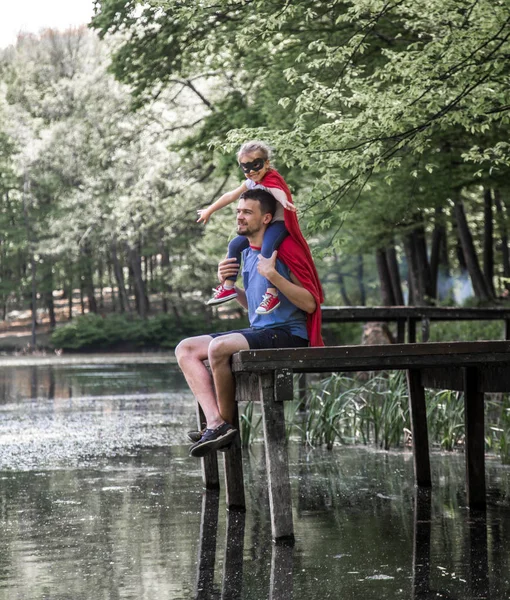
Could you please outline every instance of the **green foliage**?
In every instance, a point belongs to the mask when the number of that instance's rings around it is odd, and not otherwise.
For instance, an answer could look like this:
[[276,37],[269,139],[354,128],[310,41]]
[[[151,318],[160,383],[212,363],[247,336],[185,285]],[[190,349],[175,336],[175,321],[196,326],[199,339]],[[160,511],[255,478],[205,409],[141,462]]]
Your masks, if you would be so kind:
[[361,441],[366,444],[372,442],[386,450],[402,443],[405,429],[409,429],[406,385],[403,373],[392,372],[369,378],[364,385],[354,378],[339,374],[333,374],[311,390],[309,399],[308,412],[303,432],[305,441],[313,446],[324,444],[330,449],[334,442],[351,442]]
[[429,438],[437,442],[442,449],[451,450],[464,443],[464,403],[462,394],[449,390],[443,390],[433,393],[427,392],[427,420],[429,431]]
[[[300,432],[305,443],[314,446],[326,445],[329,449],[336,443],[354,443],[373,444],[386,450],[409,443],[410,429],[408,402],[408,391],[404,372],[382,372],[362,382],[359,378],[336,373],[312,386],[308,392],[307,413],[295,412],[292,421],[293,427]],[[445,451],[463,448],[465,439],[463,394],[447,390],[431,391],[427,389],[426,396],[428,430],[430,443]],[[504,464],[510,462],[510,395],[497,395],[486,403],[487,447],[499,453]]]
[[71,351],[98,351],[118,349],[141,349],[146,348],[153,349],[157,348],[166,349],[174,348],[184,337],[246,326],[235,320],[229,320],[227,325],[222,321],[216,320],[211,323],[202,315],[189,315],[182,317],[178,322],[172,314],[162,314],[144,320],[136,316],[118,315],[103,317],[93,314],[89,314],[76,318],[71,322],[56,329],[51,336],[51,343],[56,348]]
[[255,403],[251,401],[246,404],[243,412],[240,417],[240,431],[241,443],[243,448],[248,448],[250,444],[254,441],[261,424],[261,416],[255,410]]
[[430,336],[429,341],[433,342],[446,341],[462,341],[493,340],[504,339],[504,325],[499,321],[462,321],[442,322],[435,322],[430,325]]

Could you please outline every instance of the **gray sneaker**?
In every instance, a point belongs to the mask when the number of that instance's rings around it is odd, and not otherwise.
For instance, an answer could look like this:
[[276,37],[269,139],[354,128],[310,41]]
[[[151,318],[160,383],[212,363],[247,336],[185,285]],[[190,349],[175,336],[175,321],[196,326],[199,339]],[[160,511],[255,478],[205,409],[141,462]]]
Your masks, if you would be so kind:
[[196,430],[191,430],[187,432],[187,436],[190,441],[194,443],[198,442],[201,438],[205,431],[205,429],[200,431]]
[[206,429],[199,441],[192,445],[189,452],[190,456],[197,457],[202,457],[213,451],[222,449],[232,444],[232,443],[238,434],[238,431],[226,422],[214,429]]

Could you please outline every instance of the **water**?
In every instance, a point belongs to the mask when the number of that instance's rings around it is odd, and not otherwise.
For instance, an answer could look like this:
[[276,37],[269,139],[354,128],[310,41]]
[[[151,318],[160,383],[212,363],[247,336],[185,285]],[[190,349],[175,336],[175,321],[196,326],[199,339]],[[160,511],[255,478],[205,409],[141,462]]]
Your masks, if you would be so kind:
[[293,600],[326,599],[416,599],[449,598],[502,600],[510,598],[510,470],[494,459],[487,460],[489,503],[487,514],[470,513],[465,506],[463,455],[432,455],[433,485],[432,495],[414,493],[411,453],[380,453],[362,448],[307,451],[296,443],[290,443],[290,463],[296,542],[294,549],[271,544],[267,489],[261,443],[244,455],[247,514],[226,511],[223,492],[203,494],[199,461],[188,457],[185,431],[194,425],[193,403],[181,376],[168,358],[147,356],[135,361],[134,357],[78,357],[55,365],[29,360],[0,365],[0,600],[193,599]]

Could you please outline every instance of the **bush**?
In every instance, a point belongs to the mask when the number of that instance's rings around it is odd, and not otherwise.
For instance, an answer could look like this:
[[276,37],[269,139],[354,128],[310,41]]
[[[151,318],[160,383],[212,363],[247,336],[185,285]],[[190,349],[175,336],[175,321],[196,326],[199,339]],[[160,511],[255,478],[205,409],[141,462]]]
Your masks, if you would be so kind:
[[226,320],[215,319],[212,323],[206,320],[205,315],[185,315],[178,321],[175,316],[168,314],[161,314],[144,320],[137,316],[127,315],[112,315],[104,317],[94,314],[88,314],[77,318],[71,322],[56,329],[51,336],[51,342],[53,346],[60,349],[78,351],[128,349],[173,349],[185,337],[203,333],[242,328],[246,326],[244,319],[234,319]]

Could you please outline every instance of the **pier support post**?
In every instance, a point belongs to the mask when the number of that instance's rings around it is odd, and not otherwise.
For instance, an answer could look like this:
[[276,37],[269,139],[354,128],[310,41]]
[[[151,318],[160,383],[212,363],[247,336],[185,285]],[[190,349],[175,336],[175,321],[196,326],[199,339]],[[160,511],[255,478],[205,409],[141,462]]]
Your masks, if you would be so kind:
[[476,367],[464,367],[463,371],[465,412],[465,427],[466,445],[465,443],[467,502],[470,509],[486,509],[485,460],[484,401],[484,394],[480,391],[478,371]]
[[428,432],[425,399],[425,391],[421,379],[421,374],[419,369],[411,369],[407,371],[407,376],[409,395],[409,404],[412,434],[413,440],[413,451],[415,478],[416,485],[423,487],[431,487],[431,477],[428,436]]
[[274,542],[294,543],[294,538],[291,495],[284,416],[284,403],[275,401],[275,375],[271,372],[259,374],[259,391],[262,408],[262,412],[266,457],[266,466],[268,481],[272,534]]
[[[220,488],[218,466],[216,452],[205,455],[202,459],[202,475],[205,488],[209,490],[216,490]],[[206,427],[206,420],[203,412],[197,401],[196,405],[197,421],[198,429],[201,430]]]

